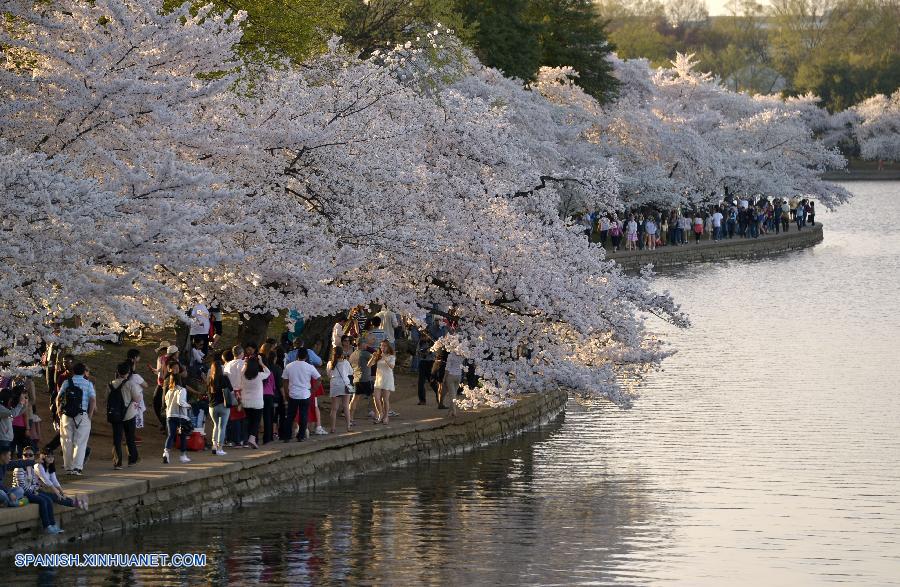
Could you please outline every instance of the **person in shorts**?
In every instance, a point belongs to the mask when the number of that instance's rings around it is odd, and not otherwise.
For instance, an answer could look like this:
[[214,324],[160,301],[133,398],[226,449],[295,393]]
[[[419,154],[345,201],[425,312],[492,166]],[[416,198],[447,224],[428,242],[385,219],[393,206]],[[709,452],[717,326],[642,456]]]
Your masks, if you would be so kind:
[[374,391],[373,380],[371,369],[368,367],[368,363],[374,349],[375,343],[374,337],[370,335],[360,342],[359,347],[350,354],[349,361],[353,371],[353,384],[355,389],[355,393],[350,403],[350,407],[351,421],[355,420],[355,410],[357,405],[361,401],[369,405]]

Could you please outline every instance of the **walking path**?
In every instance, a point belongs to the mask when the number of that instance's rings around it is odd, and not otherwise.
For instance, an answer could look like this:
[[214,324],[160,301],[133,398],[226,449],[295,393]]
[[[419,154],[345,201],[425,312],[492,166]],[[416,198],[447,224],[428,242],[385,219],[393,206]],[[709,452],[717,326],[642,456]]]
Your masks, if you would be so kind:
[[824,234],[821,222],[817,222],[815,226],[809,225],[799,232],[793,224],[790,231],[777,234],[772,233],[755,238],[743,238],[736,236],[731,239],[725,238],[719,241],[703,238],[699,244],[695,243],[692,236],[687,245],[659,247],[653,250],[617,251],[607,250],[607,258],[614,260],[627,269],[638,269],[648,264],[652,264],[656,267],[677,266],[697,262],[705,262],[765,255],[809,247],[823,240]]
[[[391,408],[400,414],[387,425],[375,425],[368,416],[369,403],[358,405],[354,429],[348,433],[339,418],[337,433],[321,436],[313,435],[305,442],[272,442],[257,449],[227,448],[227,456],[213,456],[210,451],[189,452],[192,463],[178,463],[178,452],[174,450],[171,464],[162,464],[161,459],[165,437],[153,423],[152,412],[147,411],[147,426],[139,431],[142,441],[138,448],[141,461],[134,466],[115,471],[111,459],[111,439],[105,434],[91,437],[92,454],[84,469],[84,477],[59,475],[64,490],[68,496],[88,496],[91,511],[104,503],[141,495],[148,491],[250,468],[288,456],[310,454],[364,441],[401,435],[418,429],[435,428],[468,421],[485,411],[461,412],[453,419],[447,417],[448,410],[438,410],[436,401],[430,387],[426,386],[428,406],[417,406],[416,375],[398,372],[396,376],[397,391],[392,394]],[[0,536],[29,531],[37,532],[40,526],[37,506],[32,504],[21,508],[3,508],[0,512]],[[69,508],[55,506],[56,515],[63,514],[61,525],[65,531],[67,519],[83,513]],[[330,425],[330,407],[327,396],[319,399],[323,420]],[[77,530],[59,536],[60,541],[77,537]],[[103,418],[99,410],[94,419]],[[0,540],[0,552],[6,550]]]

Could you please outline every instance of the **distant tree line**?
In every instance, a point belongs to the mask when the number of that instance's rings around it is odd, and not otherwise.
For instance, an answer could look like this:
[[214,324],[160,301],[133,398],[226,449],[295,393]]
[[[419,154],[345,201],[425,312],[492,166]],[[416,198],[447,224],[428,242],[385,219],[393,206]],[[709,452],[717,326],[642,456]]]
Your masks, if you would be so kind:
[[831,112],[844,110],[876,94],[890,95],[900,84],[900,2],[896,0],[773,0],[767,5],[751,0],[731,0],[726,16],[710,17],[703,0],[599,0],[595,8],[608,23],[609,36],[619,56],[625,58],[645,57],[657,66],[666,65],[678,52],[695,54],[701,68],[717,75],[732,90],[793,95],[812,93],[820,97]]

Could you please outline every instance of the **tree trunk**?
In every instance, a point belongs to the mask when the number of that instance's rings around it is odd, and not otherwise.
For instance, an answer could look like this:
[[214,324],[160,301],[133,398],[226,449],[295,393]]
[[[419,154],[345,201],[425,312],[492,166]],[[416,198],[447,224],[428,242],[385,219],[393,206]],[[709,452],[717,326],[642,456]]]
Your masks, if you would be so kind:
[[249,313],[248,318],[244,318],[243,314],[239,314],[238,335],[238,344],[243,345],[248,343],[252,343],[258,346],[264,342],[267,336],[269,324],[274,317],[270,314]]
[[312,317],[307,319],[304,324],[303,330],[300,336],[307,348],[311,348],[318,354],[327,353],[331,343],[330,341],[332,329],[339,317],[347,314],[336,314],[336,315],[324,317]]

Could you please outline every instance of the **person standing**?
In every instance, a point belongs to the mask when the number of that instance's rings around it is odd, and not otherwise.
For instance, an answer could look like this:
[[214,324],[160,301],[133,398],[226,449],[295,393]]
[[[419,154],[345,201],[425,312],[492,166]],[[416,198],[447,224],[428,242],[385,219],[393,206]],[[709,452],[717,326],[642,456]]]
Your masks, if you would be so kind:
[[27,395],[23,393],[18,396],[17,402],[9,389],[5,389],[0,395],[0,449],[12,449],[14,442],[13,420],[27,411],[28,401]]
[[655,250],[656,247],[658,227],[655,221],[655,216],[649,215],[645,223],[645,248],[649,250]]
[[191,406],[187,398],[187,389],[177,383],[177,376],[173,374],[169,376],[166,382],[166,388],[165,401],[168,433],[163,453],[162,462],[167,465],[170,461],[170,452],[179,437],[181,441],[179,449],[181,453],[180,462],[187,463],[192,460],[186,454],[187,449],[188,437],[193,428],[190,418]]
[[232,431],[229,439],[235,447],[244,446],[247,439],[245,434],[246,424],[246,414],[243,408],[241,393],[241,375],[245,362],[244,348],[236,344],[231,350],[232,358],[224,364],[223,370],[229,381],[237,402],[235,406],[230,407],[229,426]]
[[330,378],[331,416],[331,425],[330,432],[335,433],[338,413],[343,408],[346,420],[346,430],[350,433],[351,423],[350,401],[353,394],[353,387],[351,381],[353,370],[350,363],[344,355],[341,347],[333,349],[331,359],[327,366]]
[[278,360],[278,352],[272,345],[264,344],[260,350],[260,357],[263,363],[270,373],[263,383],[263,444],[266,444],[274,440],[274,426],[276,410],[276,395],[279,380],[281,382],[282,364]]
[[693,225],[693,230],[695,238],[695,244],[700,244],[703,232],[704,226],[704,222],[702,216],[698,213],[694,216]]
[[439,402],[438,391],[438,385],[431,377],[431,373],[434,363],[435,355],[432,349],[434,342],[430,335],[426,332],[423,332],[418,345],[417,352],[419,358],[418,365],[417,389],[418,395],[418,405],[426,405],[426,391],[425,386],[427,382],[430,386],[435,396],[436,401]]
[[272,374],[262,361],[257,353],[245,360],[240,379],[241,399],[248,421],[248,437],[247,441],[250,447],[258,449],[257,439],[259,432],[259,426],[264,406],[264,388],[265,380]]
[[217,456],[223,456],[227,454],[223,449],[227,424],[229,419],[231,403],[234,398],[232,387],[228,377],[224,374],[224,366],[221,353],[216,352],[211,365],[208,380],[208,388],[210,401],[209,408],[210,417],[212,422],[212,453]]
[[117,405],[122,412],[114,415],[111,410],[107,410],[108,420],[111,425],[113,434],[113,464],[115,470],[121,470],[123,461],[122,448],[123,436],[126,443],[128,454],[128,466],[132,466],[138,462],[139,458],[135,435],[136,431],[136,420],[142,401],[143,394],[140,386],[132,372],[133,365],[127,361],[117,365],[117,378],[110,383],[107,398],[107,406]]
[[165,433],[167,430],[166,420],[163,408],[164,387],[167,371],[167,363],[169,359],[168,349],[172,346],[166,341],[162,341],[156,349],[157,356],[155,368],[151,366],[151,370],[156,374],[157,386],[154,393],[153,402],[154,411],[160,423],[160,430]]
[[395,332],[399,324],[396,313],[392,312],[386,305],[375,315],[381,320],[381,326],[384,331],[385,336],[385,340],[388,340],[393,346],[395,343]]
[[393,348],[388,341],[382,340],[377,351],[371,357],[368,364],[376,367],[376,374],[374,384],[374,397],[376,416],[376,423],[389,424],[390,408],[390,394],[395,389],[393,372],[396,362],[396,358]]
[[[368,404],[373,395],[374,390],[371,370],[368,363],[372,355],[370,348],[374,344],[371,338],[361,341],[357,349],[352,352],[349,358],[349,361],[353,371],[353,383],[355,387],[355,392],[350,401],[351,421],[354,419],[355,409],[361,398]],[[422,336],[426,336],[423,331]],[[374,418],[374,410],[372,414]]]
[[139,404],[136,408],[135,425],[135,440],[137,444],[141,442],[137,435],[137,430],[144,428],[144,417],[143,415],[146,410],[144,394],[148,386],[146,381],[138,372],[138,364],[140,361],[140,349],[133,348],[128,351],[126,356],[126,360],[131,367],[130,372],[131,379],[139,387],[141,395]]
[[442,390],[441,405],[450,410],[449,416],[454,417],[456,414],[456,407],[455,400],[457,392],[460,386],[463,364],[463,360],[461,356],[453,352],[449,352],[446,359],[444,378],[442,384]]
[[600,242],[602,247],[606,248],[611,223],[607,213],[603,213],[600,218],[599,222]]
[[382,319],[378,316],[374,316],[371,320],[372,329],[367,332],[375,339],[376,344],[380,344],[380,342],[387,339],[387,335],[385,331],[382,327]]
[[209,351],[209,336],[211,324],[211,315],[207,307],[201,301],[194,306],[191,312],[191,324],[189,334],[193,348],[198,340],[201,344],[200,348],[205,356]]
[[305,348],[299,348],[296,360],[288,364],[282,374],[283,388],[283,394],[288,407],[280,435],[283,442],[290,442],[292,435],[292,427],[299,409],[300,423],[297,437],[297,441],[304,441],[306,438],[311,390],[311,380],[320,378],[318,370],[306,361],[308,355]]
[[61,422],[64,467],[67,473],[81,476],[87,447],[91,429],[91,423],[96,407],[96,394],[93,384],[87,378],[89,371],[83,363],[76,363],[73,368],[73,376],[65,381],[61,386],[58,398],[58,409],[62,415]]
[[713,235],[713,240],[718,241],[722,239],[722,227],[723,215],[717,207],[712,215]]
[[635,250],[638,239],[638,222],[630,214],[626,227],[626,250]]
[[614,251],[620,250],[622,237],[623,234],[622,221],[618,219],[617,213],[614,213],[610,225],[610,232],[611,244]]
[[56,387],[50,389],[50,409],[52,425],[55,431],[54,438],[44,446],[49,451],[54,451],[61,446],[61,414],[58,409],[58,399],[59,389],[64,381],[72,376],[72,368],[74,364],[74,355],[68,354],[61,356],[57,353],[58,364],[54,366],[54,374],[53,379]]
[[334,325],[332,329],[331,338],[331,344],[332,348],[339,347],[341,338],[345,332],[346,327],[348,319],[342,316],[337,321]]

